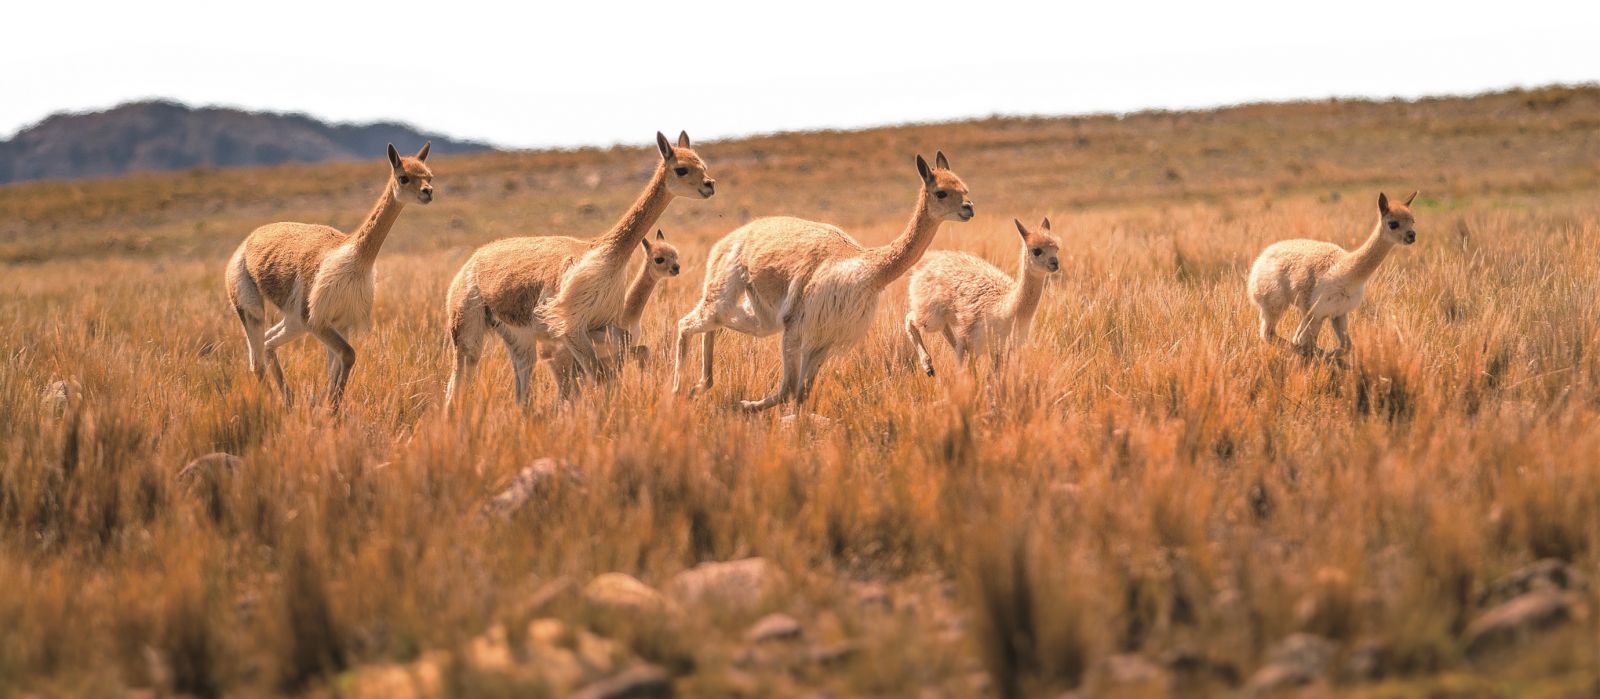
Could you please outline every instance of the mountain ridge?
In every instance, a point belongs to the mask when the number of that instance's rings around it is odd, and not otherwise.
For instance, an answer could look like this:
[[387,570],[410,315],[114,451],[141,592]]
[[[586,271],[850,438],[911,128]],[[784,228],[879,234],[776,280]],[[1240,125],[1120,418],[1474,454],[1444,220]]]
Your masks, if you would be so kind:
[[495,150],[489,144],[443,136],[401,122],[333,123],[306,114],[246,110],[227,107],[196,107],[172,100],[158,99],[124,103],[104,110],[53,114],[0,142],[0,184],[24,181],[118,176],[132,173],[320,162],[381,157],[388,142],[405,151],[413,151],[425,141],[433,141],[433,154],[456,154]]

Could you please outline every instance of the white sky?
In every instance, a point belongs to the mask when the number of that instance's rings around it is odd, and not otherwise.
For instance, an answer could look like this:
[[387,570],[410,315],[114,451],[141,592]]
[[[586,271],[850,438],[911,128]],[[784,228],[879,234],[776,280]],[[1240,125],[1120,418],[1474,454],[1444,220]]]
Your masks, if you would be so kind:
[[999,114],[1059,114],[1208,106],[1252,101],[1341,96],[1414,96],[1600,80],[1600,2],[1264,2],[1099,0],[1085,3],[984,1],[887,4],[870,1],[613,3],[588,1],[391,3],[174,1],[96,3],[26,0],[0,9],[0,44],[11,58],[0,76],[0,138],[55,111],[100,108],[131,99],[163,96],[192,103],[304,112],[341,122],[399,118],[425,129],[517,147],[649,142],[654,132],[686,129],[697,138],[828,127],[849,127]]

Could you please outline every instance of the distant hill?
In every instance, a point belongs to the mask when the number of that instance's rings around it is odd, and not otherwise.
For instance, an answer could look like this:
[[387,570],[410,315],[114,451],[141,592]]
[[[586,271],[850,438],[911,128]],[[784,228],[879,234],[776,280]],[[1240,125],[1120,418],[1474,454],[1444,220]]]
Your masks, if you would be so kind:
[[124,104],[101,112],[54,115],[0,143],[0,184],[27,180],[109,176],[141,171],[165,171],[204,167],[227,167],[354,159],[381,158],[388,142],[409,153],[431,138],[433,155],[492,150],[487,144],[449,139],[394,122],[363,124],[331,124],[300,114],[253,112],[223,108],[196,108],[170,101],[150,101]]

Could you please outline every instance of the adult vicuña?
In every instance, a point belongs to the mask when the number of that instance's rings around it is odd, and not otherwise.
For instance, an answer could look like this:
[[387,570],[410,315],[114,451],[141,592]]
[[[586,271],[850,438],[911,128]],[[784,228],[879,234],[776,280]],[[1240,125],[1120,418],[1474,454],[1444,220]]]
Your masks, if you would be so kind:
[[942,332],[954,351],[958,365],[965,362],[968,354],[989,351],[997,368],[1007,348],[1025,341],[1040,301],[1046,278],[1059,270],[1059,240],[1051,234],[1050,219],[1044,218],[1037,232],[1028,230],[1019,220],[1013,219],[1023,243],[1017,279],[1013,280],[988,261],[966,252],[931,251],[913,272],[909,289],[910,308],[905,319],[905,329],[916,349],[922,369],[930,376],[936,374],[921,332]]
[[676,394],[691,335],[703,334],[702,376],[695,392],[711,387],[715,336],[720,327],[755,336],[766,336],[782,330],[782,377],[778,389],[762,400],[741,402],[747,410],[763,410],[792,397],[798,402],[806,401],[820,367],[834,353],[859,341],[869,329],[879,295],[885,286],[906,273],[921,258],[944,220],[968,221],[974,214],[966,185],[950,170],[946,157],[940,151],[932,168],[919,154],[915,161],[922,181],[912,217],[903,232],[885,247],[865,248],[836,226],[788,217],[761,218],[737,229],[714,245],[710,253],[702,299],[679,323],[673,386]]
[[[679,254],[676,248],[664,240],[664,233],[658,229],[653,242],[648,236],[641,242],[646,256],[627,291],[622,313],[617,325],[590,332],[591,340],[599,348],[610,350],[621,348],[641,362],[648,361],[649,349],[641,344],[625,345],[630,342],[637,343],[642,336],[642,321],[643,313],[657,284],[680,274]],[[549,344],[540,344],[540,359],[549,360],[563,394],[569,393],[576,375],[576,367],[570,355]],[[621,337],[610,337],[617,330],[621,331]]]
[[675,147],[658,131],[657,144],[661,160],[639,198],[609,231],[591,240],[552,236],[509,238],[487,244],[477,250],[456,275],[448,291],[447,312],[455,360],[445,399],[450,407],[474,376],[487,330],[493,328],[506,344],[513,364],[517,403],[526,405],[532,373],[539,358],[539,342],[555,343],[571,353],[582,369],[593,370],[594,351],[589,332],[619,325],[628,286],[624,266],[675,197],[711,198],[716,182],[706,174],[705,164],[691,148],[687,134],[681,132]]
[[[349,236],[329,226],[289,222],[269,224],[253,231],[236,250],[226,269],[226,290],[245,331],[251,369],[259,378],[268,366],[287,404],[293,401],[274,350],[308,332],[327,347],[329,381],[328,396],[331,410],[337,412],[357,355],[348,338],[369,325],[374,295],[374,264],[378,253],[405,203],[413,199],[425,205],[433,199],[432,172],[424,163],[432,142],[424,144],[414,157],[401,157],[391,143],[388,147],[390,172],[387,184],[363,224]],[[269,302],[281,312],[282,319],[266,332],[264,302]]]
[[1348,331],[1348,314],[1360,303],[1367,283],[1395,244],[1412,245],[1416,239],[1413,214],[1409,206],[1418,194],[1414,192],[1402,204],[1392,205],[1382,192],[1378,198],[1379,221],[1362,247],[1349,252],[1332,243],[1301,239],[1282,241],[1268,246],[1253,264],[1248,283],[1249,294],[1260,311],[1260,336],[1269,343],[1280,344],[1284,340],[1274,331],[1280,317],[1292,304],[1303,314],[1291,344],[1307,355],[1316,351],[1316,342],[1323,320],[1329,320],[1341,344],[1336,353],[1348,352],[1352,346]]

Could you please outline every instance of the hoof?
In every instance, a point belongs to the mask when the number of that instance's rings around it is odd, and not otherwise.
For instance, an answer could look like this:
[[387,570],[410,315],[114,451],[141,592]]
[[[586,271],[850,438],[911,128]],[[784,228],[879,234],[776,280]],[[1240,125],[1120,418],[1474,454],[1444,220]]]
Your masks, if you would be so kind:
[[749,400],[741,400],[739,403],[741,410],[751,413],[754,413],[763,411],[772,406],[766,405],[763,401]]

